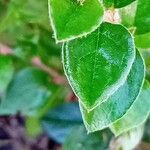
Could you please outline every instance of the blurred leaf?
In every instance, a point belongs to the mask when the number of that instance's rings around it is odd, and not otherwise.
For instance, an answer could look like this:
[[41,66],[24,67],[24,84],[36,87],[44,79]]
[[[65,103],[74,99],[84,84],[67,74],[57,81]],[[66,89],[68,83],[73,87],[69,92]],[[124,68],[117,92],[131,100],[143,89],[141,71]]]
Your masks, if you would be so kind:
[[11,27],[13,23],[13,26],[20,26],[25,23],[39,23],[44,25],[44,26],[48,24],[47,1],[45,0],[38,0],[38,4],[36,0],[11,0],[9,3],[8,9],[7,13],[5,17],[2,21],[0,25],[0,31],[2,31],[8,28],[12,28]]
[[136,47],[143,48],[150,48],[150,32],[148,32],[148,33],[140,35],[135,35],[135,41]]
[[120,12],[122,23],[128,27],[135,27],[136,31],[136,35],[143,34],[150,32],[150,15],[149,11],[150,1],[148,0],[138,0],[136,1],[132,4],[121,9]]
[[150,93],[150,85],[147,81],[139,97],[133,104],[126,114],[121,118],[112,124],[110,128],[111,128],[112,131],[116,136],[123,133],[128,131],[140,125],[145,122],[149,115],[150,109],[150,99],[149,101]]
[[108,149],[109,142],[112,135],[111,134],[111,133],[105,130],[100,132],[96,132],[91,134],[87,134],[85,127],[81,126],[77,126],[79,127],[74,127],[68,137],[67,137],[63,146],[63,150],[104,150]]
[[24,114],[29,115],[33,115],[34,110],[36,110],[36,108],[40,107],[50,95],[51,94],[49,90],[48,90],[46,86],[47,84],[47,75],[46,75],[42,72],[36,69],[32,68],[29,68],[22,70],[17,74],[15,76],[13,80],[9,86],[6,97],[2,100],[2,102],[0,106],[0,114],[3,115],[15,114],[19,111]]
[[[81,106],[81,110],[84,122],[88,132],[93,132],[98,130],[102,130],[102,129],[107,127],[114,122],[123,116],[132,106],[133,102],[136,101],[136,100],[143,85],[144,77],[144,67],[143,60],[140,55],[138,51],[137,50],[136,57],[136,58],[133,64],[127,79],[125,83],[111,96],[110,97],[109,99],[98,106],[93,110],[89,112],[80,104]],[[137,73],[138,71],[138,75]]]
[[81,36],[86,35],[97,28],[100,24],[102,21],[103,13],[103,9],[102,5],[99,0],[85,0],[87,1],[83,2],[83,5],[78,1],[77,0],[73,1],[63,0],[49,0],[49,11],[51,23],[51,25],[54,31],[54,35],[56,40],[56,42],[61,42],[66,41],[77,38],[77,37]]
[[0,55],[0,98],[2,93],[3,95],[5,91],[13,76],[14,69],[11,58],[7,56],[4,56]]
[[144,132],[143,141],[146,142],[150,143],[150,116],[149,116],[145,124]]
[[106,8],[109,8],[111,7],[114,8],[112,7],[116,8],[120,8],[130,4],[131,3],[135,1],[136,0],[104,0],[104,4]]
[[64,104],[59,106],[54,109],[50,110],[43,118],[42,120],[44,129],[45,131],[49,136],[49,137],[53,139],[59,143],[63,143],[66,137],[71,131],[74,126],[77,126],[82,124],[82,119],[79,108],[78,103],[66,103]]
[[127,27],[132,27],[134,24],[136,12],[137,6],[137,0],[136,1],[129,5],[120,9],[119,8],[119,12],[121,19],[121,23]]
[[150,1],[148,0],[138,0],[137,8],[136,13],[135,20],[136,34],[143,34],[149,32],[150,32],[150,15],[149,11]]
[[110,149],[113,150],[132,150],[138,145],[142,138],[144,129],[144,125],[143,124],[135,128],[128,131],[129,132],[124,133],[118,137],[114,138],[112,142],[111,141]]

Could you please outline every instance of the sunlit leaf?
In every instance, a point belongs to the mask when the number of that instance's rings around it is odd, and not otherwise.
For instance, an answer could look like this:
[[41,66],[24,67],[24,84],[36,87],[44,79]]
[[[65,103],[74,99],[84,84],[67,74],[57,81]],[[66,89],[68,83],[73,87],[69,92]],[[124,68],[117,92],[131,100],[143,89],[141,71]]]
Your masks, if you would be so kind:
[[[89,132],[93,132],[98,130],[102,130],[102,129],[107,127],[115,121],[123,116],[128,110],[136,99],[139,94],[142,84],[143,86],[144,72],[145,71],[144,68],[143,61],[138,51],[137,52],[136,58],[135,60],[132,67],[129,75],[128,76],[127,80],[111,97],[106,101],[101,104],[93,110],[90,112],[89,112],[80,104],[82,115],[85,125],[88,131]],[[137,73],[138,71],[138,75]]]
[[54,31],[54,35],[56,40],[56,42],[60,42],[65,41],[76,38],[80,36],[86,35],[97,28],[100,24],[102,22],[103,12],[103,8],[101,2],[100,4],[100,0],[85,0],[82,5],[78,0],[67,1],[69,0],[49,0],[49,11],[51,23],[52,27]]
[[132,37],[128,31],[124,27],[120,25],[115,25],[108,23],[103,23],[97,30],[86,37],[78,39],[76,39],[65,44],[63,48],[63,58],[64,68],[68,79],[74,91],[79,98],[80,102],[89,110],[93,109],[95,107],[104,101],[106,101],[110,95],[112,95],[125,81],[130,70],[135,57],[135,50],[134,43]]

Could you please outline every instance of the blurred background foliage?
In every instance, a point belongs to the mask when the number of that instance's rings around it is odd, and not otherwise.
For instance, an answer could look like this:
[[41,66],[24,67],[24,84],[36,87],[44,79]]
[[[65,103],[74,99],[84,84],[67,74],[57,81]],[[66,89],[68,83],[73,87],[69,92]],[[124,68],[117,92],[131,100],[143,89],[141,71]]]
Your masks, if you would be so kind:
[[[78,105],[77,99],[71,90],[64,76],[61,60],[61,45],[55,44],[52,31],[49,24],[47,0],[0,0],[0,115],[1,113],[0,122],[0,138],[2,142],[0,142],[0,150],[9,148],[9,150],[18,150],[29,149],[43,150],[52,149],[59,150],[57,149],[70,150],[104,150],[110,147],[110,142],[113,137],[112,133],[107,129],[103,131],[91,134],[87,134],[82,122],[82,120]],[[146,148],[150,148],[149,141],[150,143],[150,130],[149,126],[150,122],[149,119],[146,124],[143,140],[138,148],[139,149]],[[144,57],[146,63],[147,71],[146,79],[150,82],[150,50],[147,45],[146,47],[140,49]],[[136,40],[138,45],[141,40],[139,36]]]

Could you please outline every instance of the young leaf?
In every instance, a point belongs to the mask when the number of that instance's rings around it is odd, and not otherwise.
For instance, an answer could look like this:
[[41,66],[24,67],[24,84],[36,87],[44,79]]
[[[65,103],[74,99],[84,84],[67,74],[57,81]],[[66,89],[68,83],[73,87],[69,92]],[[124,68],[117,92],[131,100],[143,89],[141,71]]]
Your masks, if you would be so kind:
[[[102,130],[102,129],[107,127],[115,121],[124,115],[136,99],[139,94],[140,91],[143,84],[144,74],[144,69],[143,60],[140,55],[138,51],[137,50],[136,58],[133,64],[129,75],[125,83],[111,96],[108,100],[104,102],[100,105],[90,112],[88,112],[80,103],[80,109],[82,113],[82,118],[83,116],[84,123],[88,131],[89,132],[93,132],[98,130]],[[138,71],[138,75],[137,73]]]
[[56,42],[61,42],[70,40],[87,34],[93,31],[99,26],[102,21],[103,13],[103,8],[101,2],[100,4],[100,0],[85,0],[82,5],[78,0],[49,0],[49,11],[51,23],[52,27],[54,31],[54,35],[56,40]]
[[97,106],[101,103],[107,100],[109,96],[113,94],[125,81],[133,63],[135,56],[135,49],[133,39],[129,32],[121,25],[116,25],[109,23],[103,23],[97,30],[86,37],[81,38],[73,40],[63,45],[63,58],[64,68],[68,79],[74,91],[79,98],[81,103],[87,108],[85,109],[91,110]]
[[145,122],[149,115],[150,109],[149,110],[150,106],[150,99],[149,101],[150,93],[150,85],[148,82],[144,87],[138,99],[136,100],[128,111],[123,117],[118,120],[111,126],[110,127],[113,133],[117,136],[134,128]]
[[8,85],[12,78],[14,70],[12,62],[10,57],[6,56],[0,56],[0,98],[2,93],[3,94],[5,91]]
[[136,0],[103,0],[104,2],[105,7],[107,8],[111,7],[118,8],[124,7],[124,6],[128,5],[134,1]]

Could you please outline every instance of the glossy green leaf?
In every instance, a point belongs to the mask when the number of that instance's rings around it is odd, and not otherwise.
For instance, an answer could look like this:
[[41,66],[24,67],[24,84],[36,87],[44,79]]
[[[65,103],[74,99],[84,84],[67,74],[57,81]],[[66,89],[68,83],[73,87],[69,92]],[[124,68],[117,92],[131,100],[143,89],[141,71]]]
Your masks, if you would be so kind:
[[44,117],[43,115],[42,122],[44,129],[48,135],[49,137],[53,139],[59,143],[63,143],[68,135],[69,135],[73,127],[78,126],[83,124],[81,114],[79,108],[78,103],[65,103],[61,105],[60,105],[55,108],[50,110]]
[[[102,129],[107,127],[115,121],[124,115],[136,99],[139,94],[142,84],[143,86],[144,73],[144,69],[143,60],[140,55],[138,51],[137,50],[136,58],[134,62],[129,75],[125,83],[111,96],[108,100],[104,102],[100,105],[90,112],[88,112],[80,103],[80,106],[84,123],[88,131],[89,132],[93,132],[98,130],[102,130]],[[138,71],[138,75],[137,73]]]
[[99,26],[102,21],[103,13],[103,8],[101,2],[100,4],[100,0],[85,0],[82,5],[78,0],[53,0],[49,0],[49,11],[51,23],[52,27],[54,31],[54,35],[57,43],[58,42],[66,41],[72,39],[73,39],[80,36],[87,35],[87,33],[89,33],[93,31]]
[[135,57],[135,50],[134,43],[132,37],[128,31],[124,27],[120,25],[116,25],[108,23],[103,23],[97,30],[86,37],[80,38],[81,39],[76,39],[65,44],[63,48],[63,59],[64,67],[68,80],[74,91],[79,98],[80,102],[87,108],[85,109],[91,110],[97,106],[101,103],[107,100],[109,96],[113,94],[125,81],[130,70]]
[[143,48],[150,48],[150,32],[145,34],[139,35],[135,35],[135,41],[136,47]]
[[21,112],[24,114],[28,115],[32,115],[33,110],[41,106],[50,94],[50,91],[46,88],[47,76],[42,72],[36,69],[30,68],[20,71],[18,74],[17,73],[13,80],[10,84],[6,95],[2,101],[0,105],[0,115],[4,115],[15,114],[20,111]]
[[107,130],[99,132],[96,132],[91,134],[87,134],[86,129],[85,130],[84,126],[77,126],[79,127],[74,127],[71,132],[69,136],[67,137],[65,141],[62,149],[65,150],[104,150],[108,149],[109,142],[112,136],[112,134]]
[[145,33],[150,32],[150,15],[149,11],[150,1],[148,0],[138,0],[138,3],[136,13],[135,20],[136,34],[143,34]]
[[108,7],[116,8],[120,8],[130,4],[131,3],[135,1],[136,0],[103,0],[105,7],[110,8]]
[[127,131],[136,127],[145,122],[149,115],[150,109],[150,99],[149,101],[150,93],[150,85],[148,82],[144,87],[139,97],[133,104],[126,114],[121,118],[114,123],[111,127],[111,129],[116,136],[122,134],[123,132],[127,132]]
[[11,58],[7,56],[2,56],[1,54],[0,59],[0,97],[2,93],[3,95],[8,85],[12,78],[14,70]]

